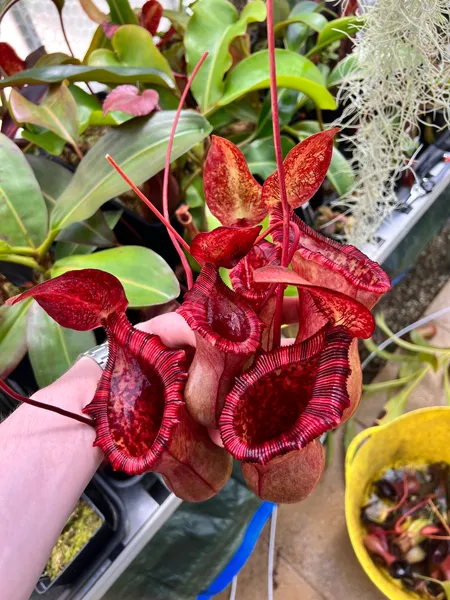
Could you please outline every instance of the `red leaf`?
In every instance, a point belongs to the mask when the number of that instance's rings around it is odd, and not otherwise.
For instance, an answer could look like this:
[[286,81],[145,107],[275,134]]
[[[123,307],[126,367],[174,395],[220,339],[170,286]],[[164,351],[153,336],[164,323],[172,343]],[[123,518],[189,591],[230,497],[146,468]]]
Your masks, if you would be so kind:
[[253,279],[253,272],[257,269],[269,265],[280,265],[281,250],[280,247],[263,240],[262,242],[252,248],[249,252],[230,272],[230,279],[234,290],[241,296],[257,311],[259,306],[266,298],[268,289],[266,284],[255,283]]
[[250,251],[261,229],[261,226],[249,227],[226,227],[222,226],[217,228],[210,232],[197,234],[191,244],[190,251],[193,257],[201,264],[209,263],[217,267],[231,268],[236,266],[239,261]]
[[0,42],[0,66],[6,74],[7,76],[11,76],[24,70],[25,66],[25,62],[19,58],[14,49],[8,44],[4,42]]
[[[286,157],[283,164],[284,168],[287,196],[289,205],[294,208],[300,207],[316,193],[325,177],[331,161],[333,146],[333,137],[339,130],[335,128],[308,137],[292,149]],[[267,207],[272,208],[281,202],[278,171],[276,171],[267,178],[263,186],[262,198]]]
[[293,503],[301,501],[307,498],[317,486],[325,466],[325,454],[322,444],[316,439],[303,449],[293,451],[273,459],[265,465],[250,463],[242,463],[242,469],[245,480],[252,491],[258,496],[264,500],[276,503]]
[[[300,237],[297,250],[294,255],[292,262],[292,269],[311,284],[334,289],[352,297],[371,309],[381,297],[391,286],[389,278],[379,265],[371,260],[354,246],[342,244],[326,237],[315,231],[298,218],[295,214],[291,214],[291,219],[300,230]],[[271,225],[282,220],[282,214],[281,207],[276,207],[271,214]],[[272,234],[275,241],[282,244],[282,229],[276,229]],[[293,233],[289,235],[292,242]]]
[[236,378],[234,387],[227,397],[220,419],[220,432],[224,446],[236,459],[253,463],[266,464],[274,458],[304,447],[322,434],[340,423],[344,409],[349,406],[347,382],[350,373],[348,353],[352,338],[342,327],[327,330],[323,329],[303,343],[279,348],[258,356],[249,370]]
[[231,471],[231,457],[222,449],[213,444],[206,430],[195,423],[187,414],[183,399],[183,390],[186,378],[184,351],[171,351],[162,344],[158,337],[134,329],[123,315],[113,314],[106,323],[110,352],[107,363],[93,400],[84,410],[94,419],[97,435],[95,444],[101,448],[115,469],[122,470],[129,474],[138,474],[149,471],[157,471],[163,475],[169,488],[181,498],[187,501],[200,501],[208,499],[220,490],[229,478]]
[[353,337],[368,338],[373,334],[375,326],[374,318],[366,307],[352,298],[334,290],[323,287],[311,285],[296,273],[285,267],[269,266],[254,271],[254,281],[262,283],[280,283],[297,286],[307,297],[313,311],[320,314],[322,318],[336,325],[342,325]]
[[142,11],[140,17],[140,25],[149,31],[151,35],[155,35],[157,33],[161,18],[163,15],[163,8],[160,3],[156,0],[149,0],[142,6]]
[[53,279],[44,282],[21,294],[9,299],[6,304],[12,305],[32,296],[48,314],[58,323],[64,327],[80,331],[90,330],[100,326],[103,320],[115,312],[124,312],[128,304],[122,285],[116,277],[100,270],[91,269],[71,271]]
[[138,88],[132,85],[121,85],[114,89],[106,98],[103,104],[103,116],[112,111],[117,110],[136,116],[143,116],[151,113],[157,108],[159,99],[158,93],[154,90],[144,90],[140,96]]
[[267,208],[262,201],[261,194],[261,187],[253,177],[250,172],[243,154],[232,142],[217,136],[213,136],[211,148],[208,153],[204,171],[204,190],[207,203],[213,215],[217,217],[222,224],[228,226],[249,226],[259,224],[267,214]]

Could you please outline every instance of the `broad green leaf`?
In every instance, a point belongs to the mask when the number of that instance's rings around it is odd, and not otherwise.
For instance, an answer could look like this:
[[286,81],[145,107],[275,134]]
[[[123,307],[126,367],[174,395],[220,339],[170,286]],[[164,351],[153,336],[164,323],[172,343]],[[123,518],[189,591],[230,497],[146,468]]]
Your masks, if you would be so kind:
[[[303,22],[298,23],[294,23],[287,28],[286,34],[284,39],[285,47],[294,52],[298,52],[307,39],[312,30],[310,26]],[[319,4],[311,0],[304,0],[294,6],[289,16],[294,17],[305,14],[319,12],[323,8],[323,4]]]
[[21,137],[30,142],[43,149],[50,154],[56,156],[60,156],[63,151],[66,144],[66,141],[52,132],[44,129],[38,132],[33,132],[25,129],[21,131]]
[[79,60],[71,56],[61,52],[54,52],[56,53],[45,54],[36,61],[34,67],[44,67],[61,65],[66,64],[80,64]]
[[[305,57],[283,49],[276,49],[277,86],[296,90],[304,93],[320,108],[324,110],[336,110],[336,105],[335,99],[325,87],[323,78],[317,67]],[[268,51],[264,50],[251,55],[242,61],[230,71],[225,80],[225,92],[219,102],[220,107],[226,105],[254,90],[265,89],[270,87]]]
[[[334,146],[330,166],[326,177],[339,195],[342,196],[348,192],[354,184],[356,179],[356,175],[350,163],[338,149]],[[316,121],[302,121],[289,128],[292,133],[296,132],[299,142],[308,137],[321,131],[320,124]]]
[[313,56],[326,47],[336,41],[356,34],[363,24],[365,19],[357,16],[349,16],[347,17],[338,18],[328,22],[326,26],[320,32],[315,46],[308,52],[306,56]]
[[[268,138],[259,139],[253,142],[246,147],[244,152],[250,172],[253,174],[259,175],[262,179],[266,179],[270,175],[276,170],[276,162],[275,151],[273,141],[273,137],[266,137]],[[295,145],[293,141],[288,137],[282,136],[281,141],[283,156],[285,156]]]
[[24,85],[29,84],[46,84],[57,83],[67,80],[71,82],[87,82],[96,81],[100,83],[111,84],[120,84],[131,83],[136,85],[136,82],[151,83],[159,83],[173,89],[174,85],[170,77],[165,73],[154,68],[137,68],[120,66],[108,67],[101,67],[78,65],[60,65],[62,66],[45,67],[28,69],[9,77],[0,80],[0,89],[7,87]]
[[51,384],[68,370],[76,361],[80,354],[95,346],[96,342],[93,331],[76,331],[62,327],[48,315],[37,303],[33,302],[28,318],[27,337],[29,355],[36,381],[41,388]]
[[61,241],[56,243],[55,248],[55,259],[58,260],[69,256],[80,255],[85,255],[93,253],[96,249],[96,246],[91,246],[87,245]]
[[172,84],[168,87],[174,87],[174,77],[168,62],[157,48],[150,33],[145,29],[137,25],[124,25],[117,30],[111,41],[113,50],[102,49],[92,52],[89,58],[89,65],[100,67],[130,67],[151,68],[156,69],[164,73]]
[[302,23],[306,25],[311,29],[317,32],[321,32],[328,22],[326,18],[322,15],[318,13],[314,12],[309,13],[291,14],[288,19],[279,23],[275,26],[274,31],[276,36],[282,36],[288,26],[295,23]]
[[339,62],[329,75],[327,79],[327,87],[329,88],[339,86],[342,82],[349,74],[353,74],[357,75],[358,71],[358,65],[356,55],[351,54]]
[[0,378],[5,378],[20,362],[26,353],[27,349],[26,333],[27,323],[27,316],[31,303],[28,299],[24,302],[13,306],[0,305]]
[[[299,93],[295,90],[284,88],[279,90],[278,91],[278,99],[279,121],[280,127],[282,127],[289,124],[297,109],[297,104]],[[259,114],[259,118],[257,126],[258,137],[266,137],[271,135],[273,130],[270,91],[266,95]]]
[[170,20],[172,24],[176,29],[180,29],[183,31],[185,31],[188,25],[190,17],[186,12],[182,12],[166,9],[163,10],[163,16]]
[[136,15],[130,5],[129,0],[107,0],[108,5],[110,9],[110,13],[111,19],[114,24],[122,25],[127,24],[138,24],[138,19]]
[[51,276],[55,277],[71,270],[77,269],[94,268],[103,270],[116,276],[123,285],[131,308],[162,304],[179,296],[179,284],[173,272],[163,258],[151,250],[143,247],[135,246],[124,246],[98,252],[88,255],[67,257],[56,262],[51,271]]
[[109,112],[106,116],[103,116],[102,110],[95,110],[90,114],[89,125],[92,126],[100,126],[104,127],[109,126],[117,126],[129,121],[134,118],[133,115],[127,114],[120,111],[113,111]]
[[0,135],[0,238],[11,245],[37,247],[42,243],[46,236],[48,216],[44,199],[40,191],[38,183],[24,155],[16,145],[3,134]]
[[196,176],[189,186],[186,191],[185,200],[190,209],[193,209],[203,207],[205,204],[205,200],[203,188],[203,178],[200,176]]
[[29,123],[46,128],[68,142],[75,147],[79,134],[79,126],[77,106],[75,101],[64,81],[61,85],[51,90],[44,100],[40,105],[36,105],[25,98],[15,90],[12,89],[9,102],[12,115],[17,122],[22,124]]
[[198,0],[193,7],[193,14],[189,21],[184,40],[189,73],[191,73],[204,53],[208,51],[209,55],[200,69],[191,87],[194,96],[202,112],[206,112],[216,105],[222,96],[224,91],[223,77],[231,66],[232,60],[229,50],[230,43],[238,36],[245,34],[248,24],[254,22],[262,22],[266,17],[266,9],[264,3],[260,0],[256,0],[247,4],[243,9],[240,16],[234,6],[226,0]]
[[[138,186],[164,168],[166,150],[174,117],[174,112],[167,111],[157,113],[150,117],[137,118],[119,127],[109,130],[95,145],[81,161],[71,182],[59,199],[51,216],[51,226],[55,229],[59,230],[73,223],[90,217],[104,202],[128,190],[129,186],[104,158],[108,152]],[[206,119],[197,113],[189,111],[182,111],[174,140],[171,160],[176,160],[211,132],[211,127]]]
[[[41,156],[28,155],[27,159],[31,166],[38,182],[47,205],[50,214],[53,209],[59,196],[63,193],[70,183],[73,177],[73,173],[66,168]],[[108,247],[114,244],[115,238],[101,211],[98,211],[88,219],[84,221],[78,222],[59,232],[57,241],[73,242],[83,245],[92,245],[94,248],[99,247]]]
[[90,124],[91,116],[94,111],[101,111],[101,106],[97,99],[92,95],[86,92],[78,86],[71,84],[69,90],[75,101],[77,108],[79,124],[79,134],[83,133]]
[[87,50],[83,60],[84,65],[88,64],[89,58],[92,52],[98,49],[104,48],[108,49],[112,48],[110,40],[106,37],[104,33],[101,25],[99,25],[95,31],[90,43],[88,50]]

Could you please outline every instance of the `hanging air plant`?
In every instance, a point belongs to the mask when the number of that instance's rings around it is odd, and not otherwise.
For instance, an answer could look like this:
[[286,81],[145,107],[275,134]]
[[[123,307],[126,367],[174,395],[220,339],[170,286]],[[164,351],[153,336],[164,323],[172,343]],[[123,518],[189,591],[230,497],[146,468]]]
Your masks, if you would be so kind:
[[421,125],[431,127],[426,117],[440,111],[447,127],[450,122],[450,91],[448,85],[450,74],[450,5],[444,0],[378,0],[372,3],[360,2],[364,9],[364,23],[356,37],[353,53],[349,60],[353,68],[348,68],[340,90],[339,102],[346,108],[338,124],[344,128],[342,138],[350,144],[357,176],[356,184],[340,204],[346,206],[354,217],[355,226],[347,231],[349,240],[358,245],[372,240],[377,229],[397,206],[395,187],[402,172],[411,168],[411,149]]

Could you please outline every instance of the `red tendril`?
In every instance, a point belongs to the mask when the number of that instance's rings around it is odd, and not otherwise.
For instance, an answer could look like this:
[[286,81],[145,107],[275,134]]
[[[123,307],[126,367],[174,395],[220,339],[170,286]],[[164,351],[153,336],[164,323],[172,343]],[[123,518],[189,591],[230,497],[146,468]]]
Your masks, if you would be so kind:
[[[169,221],[168,198],[168,189],[170,169],[170,161],[175,133],[176,129],[183,106],[193,80],[209,53],[205,52],[197,64],[188,80],[181,96],[172,127],[167,148],[163,185],[163,214],[167,221]],[[177,237],[169,230],[169,235],[175,248],[177,251],[186,274],[188,289],[191,289],[193,285],[193,274],[188,262],[187,258],[177,242]]]

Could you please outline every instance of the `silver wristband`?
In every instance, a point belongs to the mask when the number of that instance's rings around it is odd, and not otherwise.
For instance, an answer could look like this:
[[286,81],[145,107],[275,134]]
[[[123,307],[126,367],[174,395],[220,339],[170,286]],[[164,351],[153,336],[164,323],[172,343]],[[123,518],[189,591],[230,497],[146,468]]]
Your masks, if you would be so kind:
[[83,357],[87,357],[91,358],[100,366],[103,371],[106,367],[108,356],[108,342],[104,342],[104,343],[93,348],[79,355],[77,360]]

